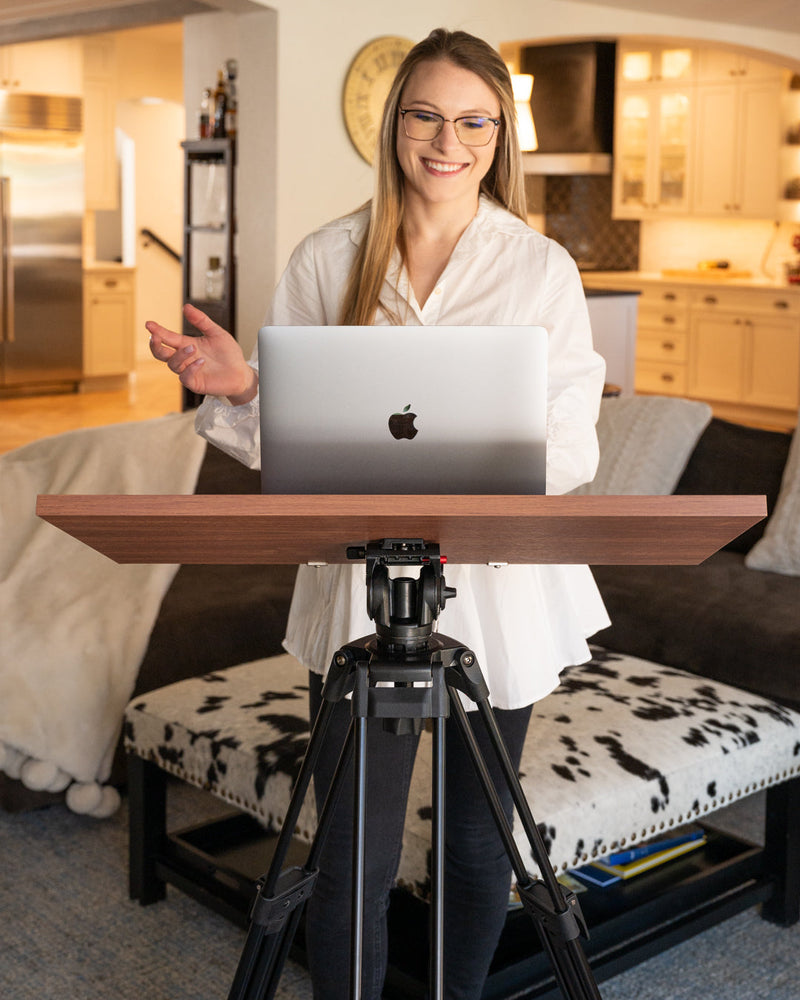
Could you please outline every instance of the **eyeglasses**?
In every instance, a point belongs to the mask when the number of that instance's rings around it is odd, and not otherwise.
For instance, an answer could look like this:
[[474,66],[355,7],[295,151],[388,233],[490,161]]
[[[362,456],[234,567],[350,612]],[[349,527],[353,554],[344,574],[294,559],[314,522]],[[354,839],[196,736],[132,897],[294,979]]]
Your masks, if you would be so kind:
[[420,110],[398,108],[402,117],[405,135],[412,140],[429,141],[437,137],[442,130],[445,122],[452,122],[457,137],[461,143],[467,146],[486,146],[491,140],[501,120],[482,116],[464,116],[454,119],[447,119],[438,113]]

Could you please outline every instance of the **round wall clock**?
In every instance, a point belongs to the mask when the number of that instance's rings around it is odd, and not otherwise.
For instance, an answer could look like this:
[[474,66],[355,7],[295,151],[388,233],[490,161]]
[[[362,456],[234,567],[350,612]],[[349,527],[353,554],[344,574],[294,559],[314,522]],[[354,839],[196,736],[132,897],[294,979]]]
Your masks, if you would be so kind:
[[343,93],[343,110],[346,127],[350,138],[358,152],[368,163],[372,163],[384,104],[399,65],[414,44],[411,40],[396,36],[382,36],[366,44],[356,55],[347,71]]

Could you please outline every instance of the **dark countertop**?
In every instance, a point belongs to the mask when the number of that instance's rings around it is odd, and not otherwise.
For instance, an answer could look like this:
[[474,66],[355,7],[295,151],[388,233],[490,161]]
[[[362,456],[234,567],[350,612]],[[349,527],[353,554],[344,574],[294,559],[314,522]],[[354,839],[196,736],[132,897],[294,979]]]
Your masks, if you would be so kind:
[[585,296],[588,298],[627,295],[637,295],[641,294],[640,290],[632,289],[627,290],[623,289],[608,289],[584,288]]

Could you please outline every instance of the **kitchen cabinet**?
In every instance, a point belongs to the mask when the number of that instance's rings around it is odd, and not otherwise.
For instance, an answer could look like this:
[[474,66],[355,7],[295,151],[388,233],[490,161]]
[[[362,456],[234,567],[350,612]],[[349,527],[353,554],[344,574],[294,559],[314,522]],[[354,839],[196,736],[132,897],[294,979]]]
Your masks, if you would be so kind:
[[639,303],[636,348],[636,370],[635,383],[637,392],[667,395],[685,395],[687,390],[686,366],[688,351],[688,334],[689,300],[686,290],[677,285],[654,283],[642,287]]
[[619,92],[615,124],[615,151],[613,181],[613,217],[643,219],[686,214],[689,207],[689,189],[690,149],[693,119],[692,88],[660,85],[655,87],[626,87]]
[[84,140],[86,208],[90,210],[116,210],[119,205],[119,174],[116,151],[115,134],[116,75],[114,66],[115,42],[112,36],[98,35],[83,39]]
[[84,271],[84,323],[83,360],[84,388],[92,386],[92,380],[110,376],[128,376],[135,366],[134,320],[135,310],[135,278],[133,269],[112,265],[96,265]]
[[781,79],[752,80],[742,77],[730,83],[698,87],[696,95],[695,143],[692,177],[691,207],[694,214],[729,217],[774,218],[778,208]]
[[781,69],[778,64],[765,62],[724,47],[700,49],[697,54],[697,78],[699,83],[720,83],[745,79],[752,81],[765,80],[780,81]]
[[688,390],[689,396],[740,406],[789,411],[795,415],[800,404],[800,300],[780,293],[746,293],[724,289],[719,291],[695,293],[691,309]]
[[16,91],[21,93],[78,96],[82,96],[82,54],[79,39],[55,39],[0,47],[0,89]]
[[618,44],[618,84],[624,85],[629,84],[644,85],[692,81],[695,77],[697,54],[693,47],[668,44],[658,44],[629,42]]
[[612,216],[645,220],[673,215],[709,217],[776,218],[780,193],[781,94],[787,74],[780,66],[721,49],[625,43],[618,50]]
[[728,282],[724,279],[675,281],[621,272],[584,278],[589,288],[621,288],[640,291],[637,322],[635,388],[638,393],[681,396],[710,402],[716,415],[733,421],[790,430],[796,426],[800,397],[800,288]]

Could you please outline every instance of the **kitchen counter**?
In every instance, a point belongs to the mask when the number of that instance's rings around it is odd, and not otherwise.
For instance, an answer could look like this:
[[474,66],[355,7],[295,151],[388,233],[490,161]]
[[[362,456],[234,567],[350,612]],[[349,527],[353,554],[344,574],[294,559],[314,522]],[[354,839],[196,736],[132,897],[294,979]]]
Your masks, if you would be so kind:
[[84,262],[82,268],[85,273],[103,272],[132,273],[135,271],[135,267],[130,265],[126,265],[119,262],[109,261],[97,261]]
[[670,270],[665,272],[651,271],[614,271],[602,272],[598,271],[582,272],[582,281],[587,292],[623,288],[627,285],[629,290],[635,290],[643,282],[660,282],[672,284],[682,284],[692,287],[701,286],[705,287],[779,290],[794,295],[800,295],[800,285],[789,285],[779,280],[774,280],[754,274],[750,277],[727,275],[724,269],[714,270],[697,270],[696,274],[685,271]]
[[[795,426],[800,398],[800,287],[745,274],[700,269],[656,272],[583,272],[590,311],[604,303],[638,302],[635,341],[635,392],[680,396],[710,402],[716,416],[732,421],[788,430]],[[589,296],[596,289],[639,291],[639,296]],[[617,332],[615,339],[620,341],[624,334]]]

